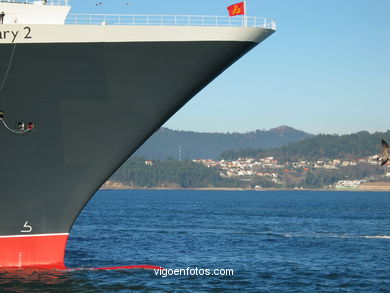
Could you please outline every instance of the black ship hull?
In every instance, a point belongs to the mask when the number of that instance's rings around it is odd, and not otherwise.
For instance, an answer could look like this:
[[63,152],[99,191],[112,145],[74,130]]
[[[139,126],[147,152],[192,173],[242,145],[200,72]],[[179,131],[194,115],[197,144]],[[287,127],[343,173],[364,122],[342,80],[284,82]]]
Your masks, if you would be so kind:
[[[235,61],[257,44],[253,42],[233,41],[189,41],[185,42],[73,43],[21,44],[0,44],[0,81],[3,85],[0,94],[0,110],[4,112],[4,120],[10,128],[16,128],[19,122],[34,123],[34,129],[23,134],[16,134],[0,124],[0,267],[51,266],[61,267],[68,233],[80,212],[99,187],[111,176],[132,153],[178,110],[198,92]],[[50,251],[42,252],[47,245]]]

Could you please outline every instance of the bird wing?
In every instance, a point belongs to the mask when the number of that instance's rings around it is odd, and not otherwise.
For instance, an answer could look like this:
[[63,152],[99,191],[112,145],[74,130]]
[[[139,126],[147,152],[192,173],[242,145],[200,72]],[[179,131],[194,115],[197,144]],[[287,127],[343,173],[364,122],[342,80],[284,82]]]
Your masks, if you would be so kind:
[[388,162],[389,158],[389,147],[388,143],[384,140],[382,138],[382,161],[381,166],[382,166]]
[[382,139],[382,144],[383,156],[384,154],[387,158],[388,156],[389,150],[389,146],[387,142],[386,141]]

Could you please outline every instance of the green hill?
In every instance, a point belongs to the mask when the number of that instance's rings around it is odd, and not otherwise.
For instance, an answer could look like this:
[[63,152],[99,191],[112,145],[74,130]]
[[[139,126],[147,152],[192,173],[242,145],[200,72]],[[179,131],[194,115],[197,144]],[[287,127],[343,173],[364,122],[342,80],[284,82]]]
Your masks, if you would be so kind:
[[168,158],[188,160],[201,158],[212,159],[217,159],[223,151],[230,150],[239,150],[244,148],[261,149],[277,148],[292,142],[296,142],[302,140],[312,137],[312,135],[286,126],[283,126],[268,130],[260,130],[244,133],[204,133],[188,131],[179,131],[162,128],[153,135],[132,157],[143,157],[155,160],[157,159],[164,160]]
[[220,170],[215,168],[208,168],[202,165],[189,161],[164,160],[164,161],[157,160],[149,165],[145,164],[145,158],[131,158],[109,179],[115,182],[118,182],[135,187],[160,187],[171,188],[218,187],[241,187],[246,185],[239,180],[220,177]]
[[[179,161],[174,159],[164,160],[144,161],[150,158],[134,157],[130,159],[112,176],[111,180],[135,187],[163,187],[167,188],[212,187],[251,187],[255,186],[270,187],[285,187],[292,188],[299,187],[322,188],[329,186],[340,180],[386,180],[385,176],[386,170],[378,165],[365,163],[335,167],[331,170],[319,167],[315,167],[313,161],[320,160],[327,161],[335,159],[349,160],[354,161],[360,158],[364,158],[381,152],[381,138],[390,142],[390,131],[371,133],[363,131],[348,135],[329,135],[323,134],[280,147],[266,150],[262,149],[248,149],[226,151],[222,153],[221,158],[228,160],[233,160],[238,158],[255,157],[261,158],[272,156],[276,158],[282,166],[270,170],[268,166],[254,167],[256,172],[271,172],[278,175],[269,178],[264,175],[247,175],[240,177],[221,176],[222,170],[218,167],[209,167],[187,160]],[[295,167],[291,162],[306,161],[304,166]],[[167,133],[174,137],[178,132],[164,129]],[[232,134],[236,138],[240,137],[239,134]],[[243,140],[245,136],[240,136]]]
[[266,150],[264,149],[243,149],[238,151],[234,150],[225,151],[221,154],[221,158],[226,159],[235,159],[241,157],[258,157],[273,156],[282,161],[315,160],[324,159],[347,158],[353,158],[355,159],[371,155],[380,153],[381,149],[381,139],[384,139],[390,143],[390,131],[382,132],[370,133],[366,131],[362,131],[348,135],[339,135],[321,134],[311,138],[297,142],[291,143],[285,146]]

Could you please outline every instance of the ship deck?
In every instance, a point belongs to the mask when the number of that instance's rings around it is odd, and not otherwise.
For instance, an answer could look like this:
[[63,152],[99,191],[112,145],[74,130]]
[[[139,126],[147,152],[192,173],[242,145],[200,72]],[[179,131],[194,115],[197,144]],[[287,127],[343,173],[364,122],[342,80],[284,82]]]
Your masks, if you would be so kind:
[[122,25],[155,26],[186,26],[219,27],[247,27],[262,28],[276,30],[276,23],[274,19],[264,17],[246,16],[241,16],[233,18],[228,16],[198,15],[158,15],[112,14],[69,14],[65,22],[66,24],[89,25]]
[[[132,14],[75,14],[71,13],[66,15],[64,24],[71,25],[121,25],[144,26],[186,26],[219,27],[250,27],[276,30],[276,24],[275,20],[271,18],[251,16],[246,15],[233,17],[227,16],[205,15],[154,15]],[[40,0],[36,1],[30,0],[0,0],[0,4],[27,4],[31,7],[57,6],[68,7],[70,10],[69,0]],[[35,17],[29,14],[28,19],[33,23],[38,24],[42,23],[49,24],[50,22],[46,13],[37,15],[35,11]],[[18,18],[18,21],[13,23],[20,23]]]

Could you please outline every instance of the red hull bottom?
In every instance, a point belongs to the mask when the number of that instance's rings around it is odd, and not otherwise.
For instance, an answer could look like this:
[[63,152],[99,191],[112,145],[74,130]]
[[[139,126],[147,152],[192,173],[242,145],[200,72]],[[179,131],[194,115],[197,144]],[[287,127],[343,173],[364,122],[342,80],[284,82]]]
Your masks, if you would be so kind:
[[10,236],[0,236],[0,268],[26,268],[31,267],[40,268],[61,269],[65,269],[64,258],[66,245],[68,238],[68,234],[46,234],[48,235]]

